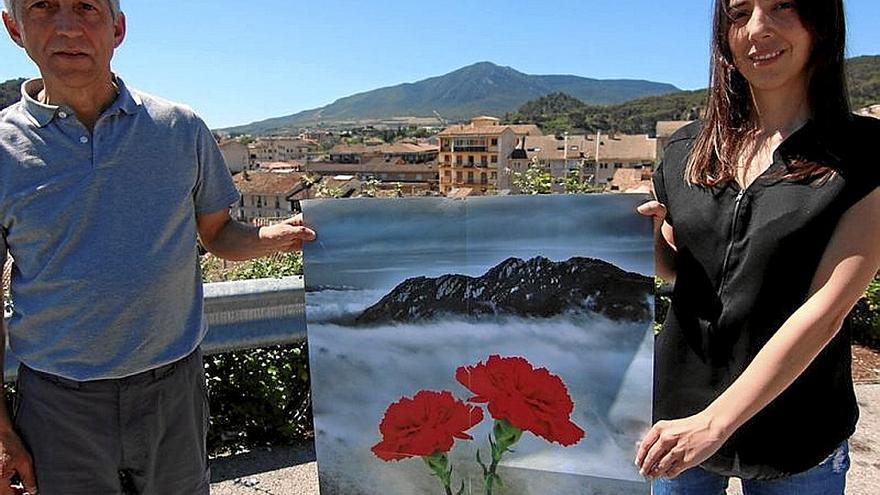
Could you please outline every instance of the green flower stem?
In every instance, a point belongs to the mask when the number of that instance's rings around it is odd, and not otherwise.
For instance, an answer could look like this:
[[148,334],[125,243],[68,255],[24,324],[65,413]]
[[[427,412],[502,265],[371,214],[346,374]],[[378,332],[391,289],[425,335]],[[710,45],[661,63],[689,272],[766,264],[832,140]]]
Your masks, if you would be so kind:
[[430,456],[423,456],[422,459],[433,473],[434,475],[438,477],[444,488],[446,495],[453,495],[451,489],[451,484],[452,470],[449,466],[448,457],[446,453],[442,452],[438,452]]
[[478,451],[477,456],[477,461],[483,469],[486,495],[492,495],[495,485],[502,485],[502,481],[500,477],[497,473],[497,467],[504,453],[510,451],[510,447],[520,440],[523,431],[512,425],[506,420],[496,420],[493,428],[493,432],[489,438],[492,459],[488,468],[481,460]]

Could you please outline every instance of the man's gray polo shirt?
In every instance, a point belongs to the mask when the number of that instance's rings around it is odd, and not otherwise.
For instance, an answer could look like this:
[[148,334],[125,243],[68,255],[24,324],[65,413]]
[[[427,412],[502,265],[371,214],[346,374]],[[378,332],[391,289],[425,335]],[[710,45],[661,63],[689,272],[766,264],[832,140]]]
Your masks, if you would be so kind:
[[8,250],[15,261],[11,285],[14,310],[8,327],[11,350],[28,367],[76,380],[119,378],[170,363],[191,353],[203,338],[202,291],[198,261],[196,215],[224,210],[239,197],[210,130],[190,109],[127,88],[118,78],[119,95],[89,132],[69,109],[41,104],[31,97],[42,87],[38,79],[22,85],[22,100],[0,113],[0,263]]

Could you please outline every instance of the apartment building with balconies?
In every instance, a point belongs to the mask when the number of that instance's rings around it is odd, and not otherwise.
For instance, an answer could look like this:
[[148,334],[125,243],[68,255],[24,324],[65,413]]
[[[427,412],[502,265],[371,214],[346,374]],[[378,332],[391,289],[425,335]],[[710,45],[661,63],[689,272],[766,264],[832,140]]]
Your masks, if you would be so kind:
[[471,190],[473,195],[493,194],[499,191],[513,189],[511,159],[513,152],[526,136],[538,136],[542,134],[535,125],[501,125],[499,119],[486,116],[475,117],[469,124],[450,126],[438,135],[440,146],[438,162],[439,182],[440,193],[446,195],[454,194],[456,190],[466,188]]

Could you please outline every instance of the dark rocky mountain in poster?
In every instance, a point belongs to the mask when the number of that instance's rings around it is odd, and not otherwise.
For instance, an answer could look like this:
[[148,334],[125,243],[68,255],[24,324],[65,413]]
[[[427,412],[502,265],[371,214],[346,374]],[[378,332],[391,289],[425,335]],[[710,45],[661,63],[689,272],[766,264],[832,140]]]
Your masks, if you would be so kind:
[[508,258],[479,277],[451,274],[435,278],[416,277],[405,280],[375,304],[364,311],[355,322],[360,325],[428,320],[443,315],[461,315],[473,317],[500,316],[504,315],[538,318],[545,318],[567,313],[597,313],[616,321],[640,321],[650,319],[652,309],[648,300],[653,288],[652,278],[635,273],[627,272],[607,262],[591,258],[575,257],[563,262],[554,262],[539,255],[526,261],[516,258]]

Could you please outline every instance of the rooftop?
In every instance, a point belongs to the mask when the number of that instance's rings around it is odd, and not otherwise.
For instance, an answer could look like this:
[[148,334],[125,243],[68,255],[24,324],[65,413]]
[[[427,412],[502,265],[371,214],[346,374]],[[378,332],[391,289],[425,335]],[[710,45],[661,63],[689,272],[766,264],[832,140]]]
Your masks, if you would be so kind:
[[656,138],[667,138],[672,136],[677,130],[694,121],[658,121],[656,125]]
[[265,171],[243,171],[233,176],[233,181],[242,194],[263,195],[287,195],[292,193],[300,186],[301,180],[304,174],[296,172],[285,173],[281,173]]
[[[539,160],[546,161],[569,159],[583,159],[595,160],[597,146],[596,141],[597,135],[571,135],[566,138],[554,136],[543,136],[527,137],[526,142],[526,148],[530,157],[534,157]],[[656,159],[656,139],[644,134],[635,135],[615,134],[600,134],[598,149],[600,161],[652,161]]]

